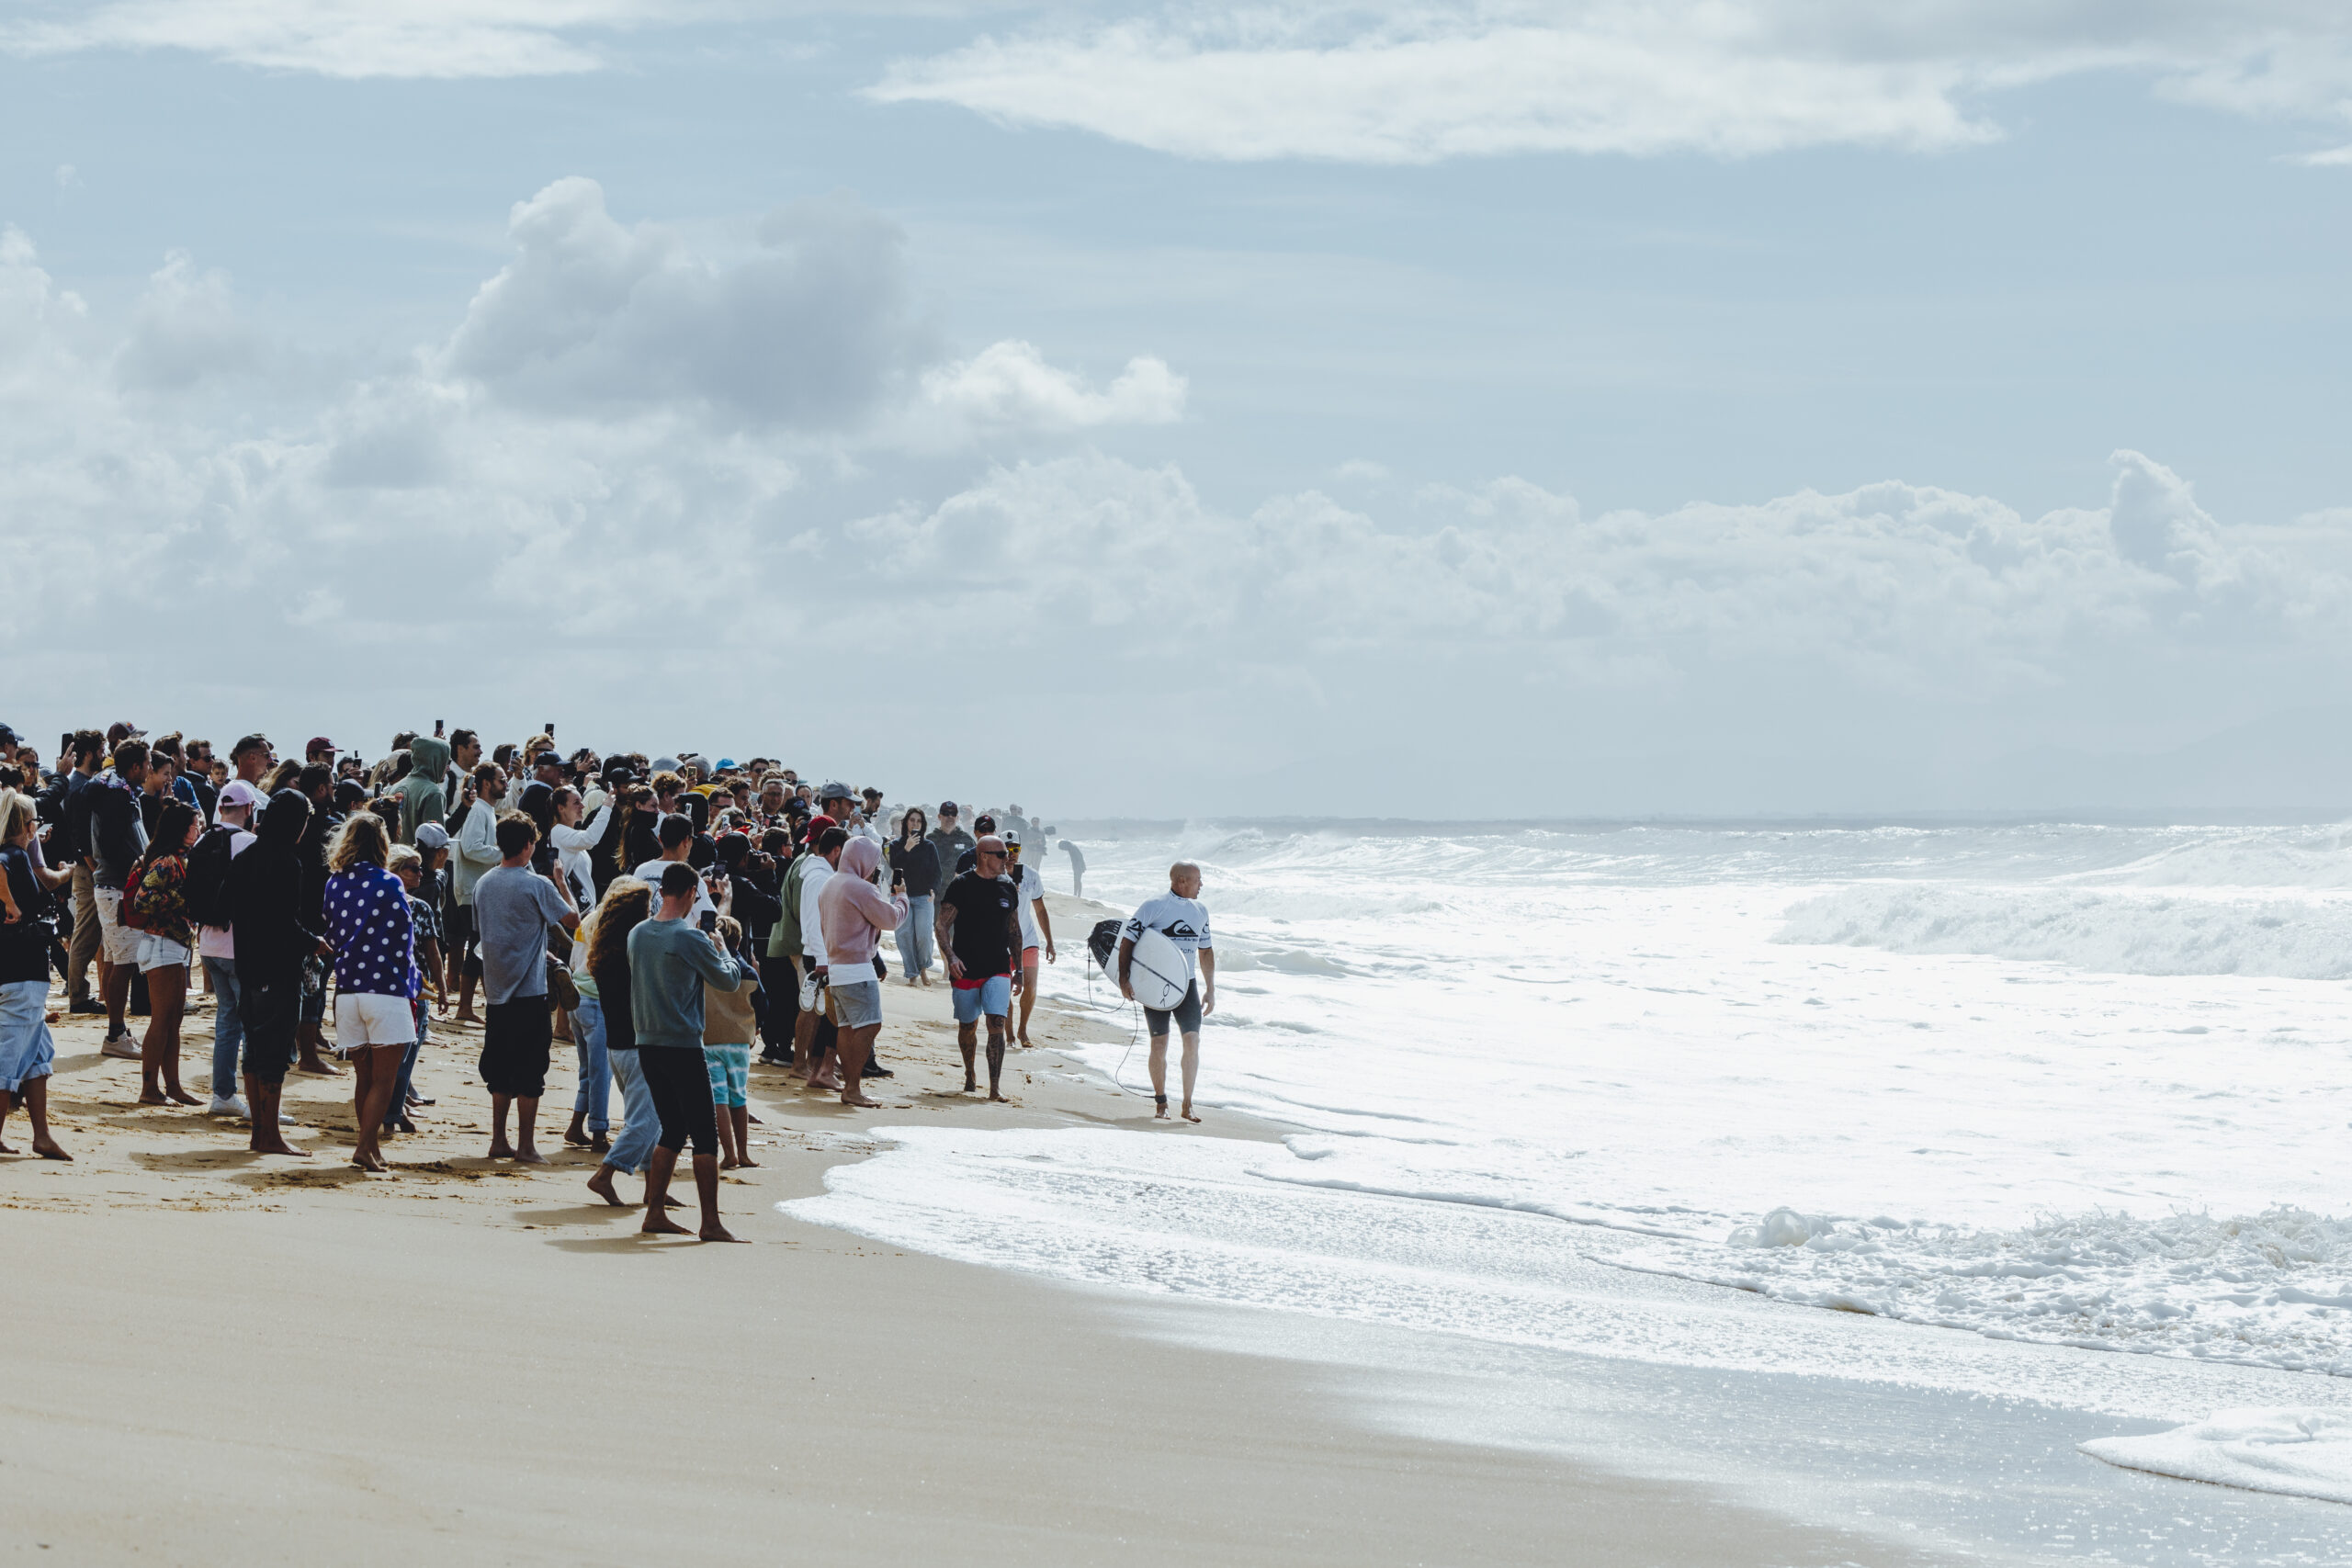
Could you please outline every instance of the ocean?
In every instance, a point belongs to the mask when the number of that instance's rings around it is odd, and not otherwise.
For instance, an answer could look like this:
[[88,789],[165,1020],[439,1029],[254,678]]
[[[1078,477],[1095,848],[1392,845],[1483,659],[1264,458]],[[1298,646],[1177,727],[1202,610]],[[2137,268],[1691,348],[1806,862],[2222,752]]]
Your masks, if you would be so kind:
[[[2044,824],[1812,828],[1220,824],[1086,839],[1088,896],[1125,909],[1162,886],[1171,858],[1202,863],[1222,984],[1203,1045],[1203,1113],[1244,1111],[1295,1130],[1277,1145],[1101,1128],[1013,1133],[899,1127],[794,1212],[904,1246],[1126,1292],[1183,1296],[1657,1368],[1747,1370],[2043,1404],[2109,1417],[2101,1434],[2186,1428],[2233,1403],[2271,1412],[2352,1410],[2352,1211],[2344,1187],[2352,1105],[2345,1011],[2352,966],[2352,828]],[[2352,1498],[2352,1432],[2290,1435],[2303,1472],[2267,1489]],[[1126,1011],[1069,931],[1045,991],[1124,1028]],[[2189,1432],[2146,1468],[2238,1482],[2251,1438]],[[1141,1043],[1080,1047],[1085,1065],[1145,1089]],[[1707,1303],[1735,1294],[1804,1310],[1722,1312]]]

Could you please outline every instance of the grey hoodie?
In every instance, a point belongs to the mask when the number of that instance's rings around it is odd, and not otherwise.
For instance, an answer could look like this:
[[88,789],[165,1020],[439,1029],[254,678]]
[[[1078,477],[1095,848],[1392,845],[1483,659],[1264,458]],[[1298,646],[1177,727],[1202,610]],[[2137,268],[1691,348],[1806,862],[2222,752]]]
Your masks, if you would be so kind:
[[417,828],[424,823],[443,824],[447,810],[444,783],[453,760],[448,743],[439,739],[422,737],[412,741],[409,750],[413,769],[396,788],[401,802],[398,838],[401,843],[413,843]]

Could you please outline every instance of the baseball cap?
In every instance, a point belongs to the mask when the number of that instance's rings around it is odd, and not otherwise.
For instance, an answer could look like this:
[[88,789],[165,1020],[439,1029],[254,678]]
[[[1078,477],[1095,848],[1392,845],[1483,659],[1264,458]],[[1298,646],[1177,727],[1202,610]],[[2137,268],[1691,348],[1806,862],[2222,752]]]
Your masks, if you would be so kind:
[[449,837],[446,829],[441,824],[428,822],[418,826],[414,834],[414,842],[420,850],[434,851],[446,848],[449,841]]
[[1018,845],[1022,842],[1021,836],[1017,830],[1006,830],[1001,835],[1003,840],[1008,846]]
[[664,756],[655,758],[650,765],[653,773],[678,771],[680,764],[676,758]]
[[839,825],[830,815],[820,813],[811,817],[808,828],[808,835],[812,838],[820,834],[824,831]]
[[123,739],[143,737],[146,731],[126,721],[119,721],[108,728],[107,738],[109,744]]
[[838,798],[849,799],[853,797],[852,792],[845,786],[837,782],[825,784],[817,793],[820,802]]
[[940,804],[938,808],[941,814],[960,814],[960,810],[956,802],[952,800],[944,800]]
[[258,793],[244,780],[232,780],[220,793],[218,804],[222,807],[251,807],[259,801]]
[[721,770],[734,769],[738,764],[732,758],[720,758],[715,765]]
[[322,750],[333,754],[340,750],[328,739],[322,736],[311,738],[307,743],[305,749],[305,757]]

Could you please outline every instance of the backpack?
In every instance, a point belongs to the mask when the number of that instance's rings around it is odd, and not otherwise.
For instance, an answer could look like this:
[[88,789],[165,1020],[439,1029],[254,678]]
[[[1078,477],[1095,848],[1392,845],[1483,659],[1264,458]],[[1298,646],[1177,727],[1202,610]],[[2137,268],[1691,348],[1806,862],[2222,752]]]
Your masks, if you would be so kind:
[[209,829],[187,856],[186,897],[190,919],[197,925],[226,928],[231,924],[225,904],[225,885],[232,856],[232,844],[237,829],[220,824]]
[[146,901],[146,878],[153,856],[141,856],[126,879],[126,885],[118,909],[118,923],[128,929],[144,931],[148,930],[148,908]]

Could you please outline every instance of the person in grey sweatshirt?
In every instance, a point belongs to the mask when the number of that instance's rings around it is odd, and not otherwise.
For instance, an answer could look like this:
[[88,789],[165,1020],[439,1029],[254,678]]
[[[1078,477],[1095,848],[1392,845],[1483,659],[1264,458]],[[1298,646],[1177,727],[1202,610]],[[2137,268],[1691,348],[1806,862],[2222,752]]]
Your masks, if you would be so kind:
[[755,972],[688,919],[701,887],[701,875],[684,862],[673,862],[662,872],[659,911],[630,931],[628,942],[631,1014],[640,1068],[662,1123],[662,1134],[648,1158],[646,1212],[641,1230],[650,1234],[685,1234],[684,1227],[669,1219],[664,1198],[678,1156],[691,1141],[695,1179],[701,1209],[700,1239],[709,1242],[736,1242],[721,1223],[718,1204],[718,1127],[703,1049],[705,985],[733,992],[755,984]]

